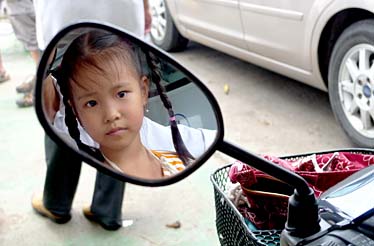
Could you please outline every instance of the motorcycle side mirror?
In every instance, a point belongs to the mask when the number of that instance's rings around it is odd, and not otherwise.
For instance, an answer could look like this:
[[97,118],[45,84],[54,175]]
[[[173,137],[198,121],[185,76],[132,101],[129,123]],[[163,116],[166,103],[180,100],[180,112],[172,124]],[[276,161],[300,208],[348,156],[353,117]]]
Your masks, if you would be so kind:
[[35,95],[35,108],[40,122],[48,135],[60,146],[67,148],[81,156],[82,160],[100,171],[126,182],[147,186],[159,186],[172,184],[188,176],[199,167],[214,153],[217,143],[222,141],[223,135],[222,117],[216,100],[202,82],[176,61],[160,50],[119,29],[104,24],[83,22],[69,26],[59,32],[49,44],[43,54],[38,68]]
[[319,231],[319,219],[316,200],[313,192],[304,179],[296,174],[224,140],[224,131],[222,115],[216,99],[203,83],[179,63],[161,50],[118,28],[105,24],[89,22],[82,22],[67,27],[58,33],[49,44],[43,54],[38,68],[35,95],[35,107],[38,118],[46,133],[59,145],[77,153],[85,162],[102,172],[123,181],[146,186],[162,186],[178,182],[195,171],[217,150],[231,156],[287,183],[295,188],[294,195],[290,197],[288,218],[286,226],[287,232],[295,236],[307,236]]

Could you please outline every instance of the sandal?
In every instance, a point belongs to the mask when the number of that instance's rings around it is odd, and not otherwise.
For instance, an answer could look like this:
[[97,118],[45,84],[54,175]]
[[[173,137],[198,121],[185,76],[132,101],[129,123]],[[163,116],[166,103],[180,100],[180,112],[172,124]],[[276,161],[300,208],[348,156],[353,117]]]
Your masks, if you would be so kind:
[[26,94],[21,98],[16,101],[16,103],[17,105],[22,108],[25,107],[29,107],[34,105],[34,103],[33,92],[30,92]]
[[34,87],[35,83],[36,77],[34,74],[31,78],[31,76],[27,78],[25,82],[16,87],[16,91],[19,93],[27,93],[31,92]]
[[71,218],[71,217],[70,213],[65,215],[57,215],[48,210],[44,205],[43,200],[43,196],[41,195],[34,195],[32,198],[32,207],[36,213],[43,216],[44,217],[48,218],[54,222],[59,224],[63,224],[68,222]]
[[2,71],[4,72],[0,73],[0,83],[3,82],[10,80],[10,76],[6,71]]
[[83,215],[89,220],[100,225],[106,230],[113,231],[117,230],[122,227],[122,224],[115,223],[113,224],[109,224],[105,223],[102,221],[96,216],[92,213],[91,208],[90,206],[84,206],[82,212],[83,210]]

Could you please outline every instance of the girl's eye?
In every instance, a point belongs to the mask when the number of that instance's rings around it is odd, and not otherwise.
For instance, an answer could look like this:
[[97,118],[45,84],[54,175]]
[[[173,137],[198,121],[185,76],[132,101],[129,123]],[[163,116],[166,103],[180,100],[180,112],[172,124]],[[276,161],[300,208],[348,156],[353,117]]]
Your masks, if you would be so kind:
[[87,102],[86,105],[88,107],[93,107],[97,105],[97,102],[93,100],[91,100]]
[[121,91],[117,93],[117,96],[120,98],[124,98],[127,94],[127,92],[123,91]]

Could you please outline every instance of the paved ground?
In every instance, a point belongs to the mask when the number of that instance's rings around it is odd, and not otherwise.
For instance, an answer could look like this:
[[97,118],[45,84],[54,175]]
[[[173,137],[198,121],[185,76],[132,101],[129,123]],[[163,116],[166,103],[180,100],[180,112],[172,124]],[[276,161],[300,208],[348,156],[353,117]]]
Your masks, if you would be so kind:
[[[89,203],[92,195],[95,170],[89,166],[84,165],[73,208],[73,219],[65,225],[57,225],[36,215],[31,209],[30,200],[32,193],[42,189],[45,171],[43,144],[43,132],[37,120],[33,108],[19,109],[15,103],[17,96],[15,86],[27,76],[34,72],[34,66],[31,59],[16,40],[6,24],[0,21],[0,47],[6,67],[12,76],[12,80],[0,85],[0,154],[1,173],[0,178],[0,245],[219,245],[215,228],[215,214],[212,185],[209,180],[210,175],[219,166],[229,163],[231,159],[223,154],[217,153],[200,169],[182,182],[164,188],[147,188],[131,185],[127,186],[123,208],[124,220],[134,220],[134,224],[115,232],[108,232],[84,219],[81,213],[82,206]],[[214,93],[221,105],[225,123],[226,138],[237,143],[254,152],[281,155],[353,146],[333,118],[326,94],[218,52],[192,43],[186,52],[174,55],[184,64],[200,77]],[[182,227],[176,230],[164,226],[177,220],[181,221]],[[223,87],[226,82],[232,87],[228,95],[224,94]]]

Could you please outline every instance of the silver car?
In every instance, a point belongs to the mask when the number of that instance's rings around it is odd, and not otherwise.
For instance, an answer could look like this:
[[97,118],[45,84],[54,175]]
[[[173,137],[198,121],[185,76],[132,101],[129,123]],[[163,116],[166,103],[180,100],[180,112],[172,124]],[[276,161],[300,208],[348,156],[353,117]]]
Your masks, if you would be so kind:
[[332,108],[336,118],[350,138],[361,147],[374,147],[374,10],[374,1],[362,0],[310,0],[306,1],[288,0],[150,0],[153,19],[151,34],[151,38],[156,45],[167,51],[182,51],[187,45],[189,39],[297,80],[323,90],[328,91]]

